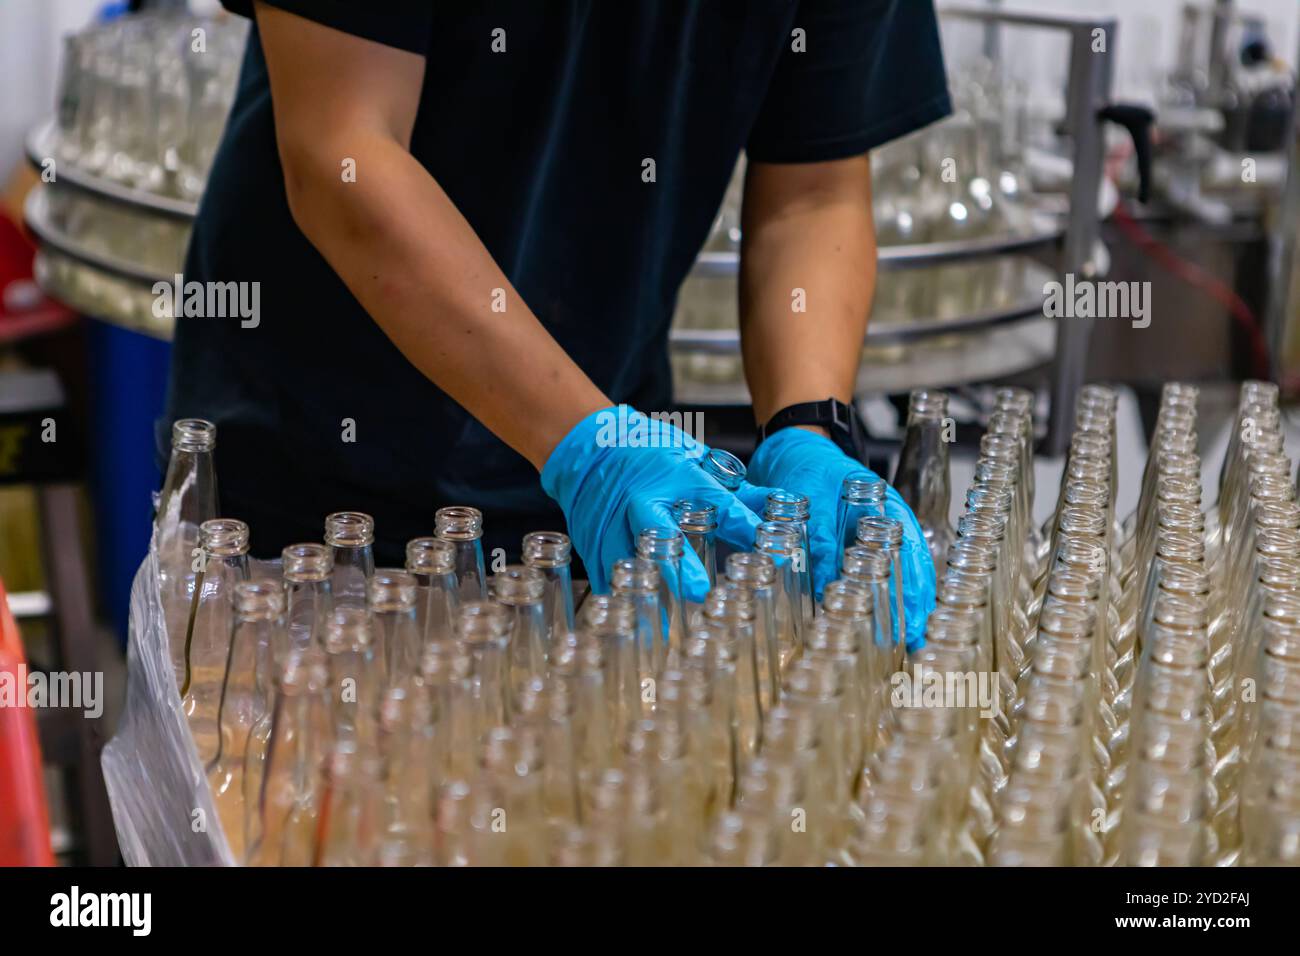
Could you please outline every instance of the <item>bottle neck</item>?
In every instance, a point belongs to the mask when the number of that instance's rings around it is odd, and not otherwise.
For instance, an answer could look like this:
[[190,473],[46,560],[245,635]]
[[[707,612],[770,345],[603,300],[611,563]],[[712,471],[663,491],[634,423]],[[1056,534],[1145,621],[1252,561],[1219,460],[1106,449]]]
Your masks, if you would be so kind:
[[949,512],[951,500],[951,486],[948,443],[944,437],[944,418],[937,416],[920,416],[915,414],[910,417],[893,484],[896,490],[913,511],[923,528],[932,531],[949,527]]

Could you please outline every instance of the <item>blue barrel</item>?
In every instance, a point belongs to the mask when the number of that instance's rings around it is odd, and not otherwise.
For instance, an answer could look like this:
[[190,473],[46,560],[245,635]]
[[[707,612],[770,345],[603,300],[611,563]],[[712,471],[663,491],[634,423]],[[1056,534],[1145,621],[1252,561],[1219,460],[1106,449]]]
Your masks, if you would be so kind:
[[154,448],[154,422],[163,412],[171,348],[170,343],[96,320],[87,321],[90,421],[89,440],[91,493],[96,532],[96,553],[101,606],[125,646],[131,584],[140,563],[147,553],[152,527],[152,494],[162,483]]

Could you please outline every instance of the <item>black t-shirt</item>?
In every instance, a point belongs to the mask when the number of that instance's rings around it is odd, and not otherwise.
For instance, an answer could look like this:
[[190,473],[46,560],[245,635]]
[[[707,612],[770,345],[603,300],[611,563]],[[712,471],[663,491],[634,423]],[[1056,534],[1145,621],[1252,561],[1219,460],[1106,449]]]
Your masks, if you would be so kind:
[[[270,0],[274,5],[343,31],[424,55],[428,63],[410,150],[452,199],[538,319],[607,396],[649,411],[666,409],[672,400],[667,335],[678,289],[704,241],[742,148],[754,162],[807,162],[854,156],[944,116],[951,110],[931,0],[425,0]],[[319,540],[326,512],[358,509],[374,514],[381,561],[400,562],[404,540],[431,531],[436,507],[471,504],[486,512],[486,543],[515,554],[523,532],[563,525],[532,467],[407,362],[295,225],[290,215],[276,145],[266,64],[255,28],[250,37],[236,97],[198,215],[185,268],[186,282],[260,282],[260,323],[253,329],[231,319],[177,318],[167,422],[159,423],[160,452],[172,418],[200,415],[219,424],[217,461],[222,511],[251,522],[253,552],[270,555],[294,540]],[[232,11],[248,14],[252,0],[224,0]],[[654,183],[642,178],[646,158],[655,160]]]

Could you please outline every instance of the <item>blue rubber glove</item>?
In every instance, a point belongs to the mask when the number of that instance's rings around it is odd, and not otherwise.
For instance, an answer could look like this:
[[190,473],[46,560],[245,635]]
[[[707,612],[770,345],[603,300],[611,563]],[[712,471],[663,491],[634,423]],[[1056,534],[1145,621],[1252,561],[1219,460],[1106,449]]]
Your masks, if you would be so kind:
[[[831,439],[800,428],[785,428],[761,443],[750,461],[747,476],[762,484],[805,495],[810,499],[809,539],[814,590],[819,599],[825,585],[839,576],[842,549],[836,539],[839,500],[843,479],[852,473],[871,473],[859,462],[844,454]],[[904,611],[908,649],[915,649],[923,645],[927,616],[936,603],[936,578],[933,563],[923,532],[913,512],[892,487],[887,488],[885,515],[901,522],[904,529],[901,562],[903,571]],[[737,493],[749,507],[761,511],[768,488],[745,486]]]
[[[653,527],[676,529],[671,505],[682,498],[716,506],[719,538],[739,550],[752,550],[760,518],[700,468],[699,462],[709,448],[676,427],[623,405],[594,412],[576,425],[551,453],[540,475],[543,488],[563,509],[572,541],[583,561],[594,593],[607,592],[611,567],[616,560],[636,555],[636,536],[641,530]],[[702,603],[708,592],[708,578],[698,556],[687,546],[682,559],[682,594],[688,602]]]

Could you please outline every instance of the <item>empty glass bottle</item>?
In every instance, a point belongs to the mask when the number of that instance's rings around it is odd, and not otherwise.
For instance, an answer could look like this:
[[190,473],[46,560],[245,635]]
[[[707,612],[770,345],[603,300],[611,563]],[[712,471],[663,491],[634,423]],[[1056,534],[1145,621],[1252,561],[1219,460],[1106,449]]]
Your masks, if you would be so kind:
[[456,549],[455,572],[459,590],[459,598],[463,602],[487,599],[486,572],[482,543],[483,525],[482,513],[477,509],[466,506],[450,506],[438,509],[435,515],[435,533],[437,537],[452,542]]
[[382,658],[378,655],[370,613],[368,608],[347,605],[335,608],[326,624],[324,645],[329,673],[329,691],[334,735],[338,740],[351,739],[359,741],[362,746],[373,745],[376,738],[376,722],[385,675]]
[[712,448],[699,461],[701,468],[723,487],[728,490],[734,492],[738,490],[744,482],[747,472],[745,465],[733,454],[722,449]]
[[282,550],[282,570],[286,595],[286,619],[291,642],[295,646],[306,646],[323,642],[323,626],[333,608],[332,587],[333,555],[329,548],[320,543],[303,543],[288,546]]
[[415,576],[399,569],[377,569],[368,580],[368,604],[371,616],[376,654],[381,669],[385,689],[410,681],[418,672],[422,656],[422,645],[417,617],[417,586]]
[[680,655],[689,624],[686,604],[681,587],[681,565],[686,545],[684,535],[677,529],[650,528],[641,530],[637,537],[637,556],[655,562],[659,575],[661,613],[666,623],[666,631],[670,655]]
[[941,567],[954,536],[949,516],[951,489],[948,446],[955,436],[949,434],[948,397],[944,392],[918,390],[911,392],[907,428],[893,482],[894,487],[916,515],[924,533],[936,568]]
[[611,589],[613,593],[628,600],[633,608],[636,622],[636,654],[643,713],[648,716],[655,708],[655,680],[666,666],[668,646],[664,615],[660,603],[661,583],[657,564],[652,559],[639,557],[616,560],[611,571]]
[[487,601],[465,601],[460,607],[456,623],[456,648],[459,656],[452,702],[452,718],[450,730],[451,778],[473,778],[482,742],[491,728],[510,725],[509,681],[512,616],[503,606]]
[[717,508],[711,504],[686,500],[678,500],[673,506],[673,512],[679,529],[685,537],[686,545],[696,554],[704,568],[711,589],[717,582],[716,533],[717,529]]
[[333,742],[328,692],[328,676],[323,649],[315,646],[293,647],[277,690],[263,778],[253,808],[255,812],[247,848],[248,863],[261,866],[305,866],[312,862],[324,762]]
[[217,812],[235,859],[243,859],[247,839],[245,770],[251,734],[269,712],[272,705],[270,678],[272,658],[285,659],[288,639],[284,627],[284,594],[278,581],[242,581],[234,587],[234,617],[218,711],[220,733],[217,752],[205,768]]
[[227,661],[233,624],[235,585],[249,579],[249,528],[242,520],[218,518],[203,522],[199,539],[201,552],[187,627],[181,685],[182,706],[202,765],[209,765],[219,751],[218,710]]
[[201,419],[180,419],[173,424],[171,457],[158,502],[155,533],[160,590],[164,608],[173,666],[179,680],[184,671],[186,625],[194,587],[201,525],[218,515],[218,499],[213,457],[216,439],[216,425]]
[[883,517],[886,497],[886,486],[884,480],[865,472],[850,475],[843,480],[838,509],[836,539],[841,550],[856,545],[858,523],[861,518],[871,516]]
[[367,582],[374,571],[373,545],[374,539],[374,521],[370,516],[359,512],[337,512],[325,518],[325,543],[332,549],[333,559],[332,586],[334,606],[364,607],[367,599]]
[[799,537],[799,549],[790,563],[801,593],[802,623],[806,626],[813,618],[815,611],[811,569],[811,554],[808,529],[810,506],[808,496],[799,493],[777,490],[768,494],[763,516],[764,522],[788,523],[797,530]]
[[765,521],[757,528],[755,550],[768,556],[774,565],[773,603],[780,671],[784,671],[802,652],[805,621],[802,611],[802,583],[799,569],[806,557],[800,528],[791,522]]
[[902,573],[901,554],[903,531],[901,523],[892,518],[868,517],[860,520],[858,527],[858,543],[868,548],[886,553],[890,559],[890,583],[888,597],[891,627],[896,628],[899,641],[895,649],[896,660],[900,663],[905,650],[905,606],[903,598],[904,581]]
[[456,546],[448,541],[433,537],[423,537],[410,540],[406,547],[406,571],[414,576],[416,585],[416,616],[421,648],[433,643],[448,643],[452,641],[454,622],[459,600],[459,589],[455,573]]
[[568,536],[559,532],[539,531],[525,534],[522,544],[522,560],[524,565],[539,570],[545,577],[547,585],[544,597],[544,612],[548,630],[548,642],[556,635],[572,632],[574,625],[574,614],[571,572],[571,543]]
[[770,555],[758,552],[729,554],[726,564],[726,586],[742,589],[749,593],[754,607],[754,624],[755,630],[753,646],[756,672],[758,676],[760,708],[764,714],[778,702],[780,693],[780,662],[779,639],[775,615],[776,566]]
[[490,590],[495,601],[505,607],[512,618],[510,642],[511,657],[509,678],[511,688],[522,687],[531,677],[544,675],[549,654],[547,622],[544,601],[547,583],[542,571],[521,565],[511,565],[493,575],[490,581]]

